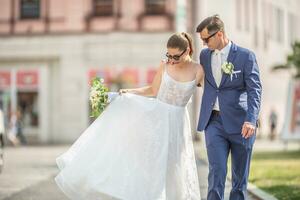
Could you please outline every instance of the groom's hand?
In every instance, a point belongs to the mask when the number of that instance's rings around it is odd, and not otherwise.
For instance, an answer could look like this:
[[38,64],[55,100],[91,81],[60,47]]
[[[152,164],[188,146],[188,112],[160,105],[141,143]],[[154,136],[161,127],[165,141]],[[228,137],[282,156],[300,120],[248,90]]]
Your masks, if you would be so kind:
[[244,122],[242,129],[242,136],[246,139],[247,139],[252,136],[255,132],[255,128],[256,128],[254,125],[249,122]]

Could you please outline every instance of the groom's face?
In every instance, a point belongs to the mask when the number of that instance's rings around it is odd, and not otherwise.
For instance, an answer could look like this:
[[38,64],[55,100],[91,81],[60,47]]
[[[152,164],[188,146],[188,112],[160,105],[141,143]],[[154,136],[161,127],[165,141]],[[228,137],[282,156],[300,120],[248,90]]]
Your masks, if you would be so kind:
[[203,29],[200,33],[200,37],[203,42],[203,44],[207,46],[209,49],[213,50],[217,49],[219,42],[218,33],[219,31],[214,32],[210,33],[208,31],[206,27],[205,29]]

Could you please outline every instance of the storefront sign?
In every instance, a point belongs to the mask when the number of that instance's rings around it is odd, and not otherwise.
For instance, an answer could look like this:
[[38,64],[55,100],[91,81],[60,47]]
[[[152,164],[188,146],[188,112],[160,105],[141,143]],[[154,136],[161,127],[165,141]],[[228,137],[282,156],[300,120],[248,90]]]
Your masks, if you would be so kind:
[[36,70],[20,70],[18,71],[17,72],[17,77],[16,75],[17,83],[17,88],[20,89],[37,89],[38,87],[38,71]]
[[9,89],[9,88],[11,84],[11,72],[9,71],[0,71],[0,89],[2,90]]

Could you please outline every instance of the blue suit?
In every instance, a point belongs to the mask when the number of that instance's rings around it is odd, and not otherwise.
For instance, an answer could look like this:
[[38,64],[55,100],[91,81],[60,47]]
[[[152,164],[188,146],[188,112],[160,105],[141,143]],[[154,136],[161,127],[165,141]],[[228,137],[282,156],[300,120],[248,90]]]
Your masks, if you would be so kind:
[[[244,122],[249,122],[256,126],[260,108],[262,86],[261,86],[258,67],[254,53],[244,48],[242,48],[232,43],[227,62],[231,62],[234,66],[234,71],[241,71],[231,76],[223,73],[220,85],[218,87],[212,74],[211,61],[212,50],[208,49],[204,49],[200,54],[200,60],[205,72],[205,77],[204,90],[198,126],[198,131],[204,131],[205,135],[209,165],[209,175],[208,180],[209,184],[207,200],[214,200],[223,199],[224,193],[224,189],[227,171],[227,161],[229,153],[231,151],[232,169],[232,189],[230,195],[230,200],[246,199],[246,192],[252,148],[255,139],[255,135],[245,140],[242,136],[241,132]],[[212,110],[216,100],[217,96],[219,100],[220,115],[212,115]]]

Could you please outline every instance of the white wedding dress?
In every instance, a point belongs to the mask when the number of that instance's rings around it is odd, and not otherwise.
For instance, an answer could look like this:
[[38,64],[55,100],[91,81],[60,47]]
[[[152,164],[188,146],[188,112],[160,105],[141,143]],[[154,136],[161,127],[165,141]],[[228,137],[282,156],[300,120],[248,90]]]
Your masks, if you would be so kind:
[[164,71],[160,88],[156,98],[149,98],[128,93],[117,97],[106,109],[84,132],[71,147],[68,151],[56,159],[60,172],[55,179],[59,187],[70,199],[77,200],[152,200],[200,200],[200,191],[189,119],[186,106],[196,87],[196,81],[184,82],[178,82]]

